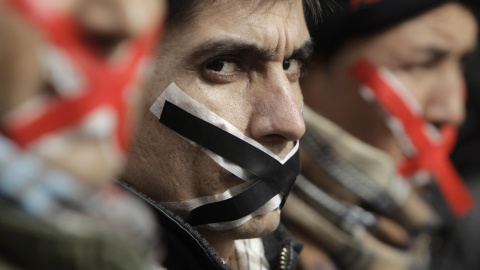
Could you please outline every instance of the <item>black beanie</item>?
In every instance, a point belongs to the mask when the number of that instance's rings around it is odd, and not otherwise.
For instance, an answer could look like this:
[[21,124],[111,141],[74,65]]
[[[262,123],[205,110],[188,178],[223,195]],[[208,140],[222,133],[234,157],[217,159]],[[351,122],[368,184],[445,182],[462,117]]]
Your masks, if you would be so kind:
[[[453,0],[336,0],[336,4],[331,12],[326,12],[317,26],[310,29],[315,45],[315,50],[320,53],[323,57],[327,58],[333,54],[345,41],[353,37],[365,35],[377,32],[392,26],[422,13],[435,8],[445,3],[455,1]],[[456,1],[469,5],[480,5],[480,0],[464,0]]]

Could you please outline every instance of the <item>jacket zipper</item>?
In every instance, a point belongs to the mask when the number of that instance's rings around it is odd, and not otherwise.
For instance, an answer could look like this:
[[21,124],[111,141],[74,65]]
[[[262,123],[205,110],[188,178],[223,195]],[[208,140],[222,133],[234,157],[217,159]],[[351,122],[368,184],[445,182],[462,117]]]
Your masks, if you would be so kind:
[[280,260],[279,269],[282,270],[288,269],[287,268],[288,253],[288,248],[286,247],[284,247],[281,252],[280,256]]

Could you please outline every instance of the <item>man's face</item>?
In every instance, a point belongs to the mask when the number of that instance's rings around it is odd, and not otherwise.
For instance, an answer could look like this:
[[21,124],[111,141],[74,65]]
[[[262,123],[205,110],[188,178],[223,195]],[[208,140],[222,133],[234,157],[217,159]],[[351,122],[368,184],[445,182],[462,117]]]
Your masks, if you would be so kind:
[[[291,151],[296,142],[303,134],[305,129],[301,111],[303,102],[298,80],[301,74],[302,61],[307,57],[310,46],[309,34],[305,23],[301,1],[252,1],[235,0],[231,1],[218,1],[201,9],[199,16],[183,25],[166,30],[164,42],[158,56],[156,74],[148,91],[144,112],[144,118],[133,151],[133,166],[143,166],[143,175],[132,175],[133,179],[137,178],[151,179],[146,183],[135,183],[139,188],[157,201],[184,201],[203,196],[215,195],[244,182],[216,164],[204,153],[158,122],[158,118],[147,110],[172,81],[188,95],[233,125],[249,137],[255,140],[283,158]],[[279,219],[276,211],[253,219],[237,230],[248,236],[268,233],[277,226]],[[146,161],[152,165],[140,165],[141,160]]]
[[[62,95],[62,90],[52,81],[53,73],[58,72],[55,77],[68,81],[71,70],[80,70],[71,56],[66,56],[63,62],[47,54],[46,48],[53,48],[51,40],[47,38],[47,33],[55,31],[43,25],[32,23],[33,16],[12,7],[21,1],[0,2],[0,32],[4,39],[0,47],[0,106],[1,128],[7,122],[15,124],[21,117],[10,119],[24,110],[35,116],[40,111],[36,105],[46,103]],[[99,109],[75,124],[50,132],[36,140],[26,143],[25,149],[42,157],[53,166],[62,168],[77,178],[95,186],[109,182],[117,175],[123,164],[124,155],[113,142],[116,138],[114,129],[118,122],[108,111]],[[40,4],[30,1],[33,13],[53,17],[52,11],[67,17],[80,29],[82,35],[89,38],[91,45],[101,47],[104,54],[98,54],[98,60],[113,63],[125,55],[122,45],[160,26],[165,8],[165,1],[151,0],[133,1],[115,0],[62,1],[48,0]],[[86,131],[89,127],[102,125],[103,134],[92,134]],[[128,106],[136,106],[135,98],[131,98]],[[87,74],[79,74],[83,81],[88,81]],[[105,91],[105,88],[99,87],[89,92]],[[77,49],[86,47],[86,44],[75,44]],[[59,51],[67,47],[56,45]],[[52,65],[45,64],[46,60],[51,61]],[[77,88],[71,89],[82,91],[81,87]],[[76,96],[84,93],[72,93]],[[134,90],[136,96],[140,93]],[[136,89],[141,85],[135,84]]]
[[465,85],[462,72],[462,65],[465,58],[475,47],[477,30],[476,21],[472,13],[462,5],[455,3],[449,3],[374,36],[355,40],[346,45],[332,60],[327,70],[326,80],[330,80],[331,85],[341,96],[337,97],[350,104],[339,108],[341,114],[350,114],[350,118],[360,124],[356,126],[343,120],[344,127],[358,137],[369,143],[386,151],[398,160],[402,159],[403,155],[393,136],[386,127],[384,122],[374,110],[372,106],[367,104],[358,94],[358,84],[352,79],[348,79],[351,66],[359,57],[365,57],[378,67],[387,67],[404,83],[419,103],[423,110],[425,119],[437,127],[446,124],[460,125],[464,117]]

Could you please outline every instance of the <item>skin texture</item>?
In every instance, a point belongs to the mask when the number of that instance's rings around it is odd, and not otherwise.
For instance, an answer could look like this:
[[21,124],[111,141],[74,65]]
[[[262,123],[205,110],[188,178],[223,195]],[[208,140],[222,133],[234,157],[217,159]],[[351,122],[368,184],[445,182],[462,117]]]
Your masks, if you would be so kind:
[[[301,72],[300,65],[305,55],[299,54],[310,47],[310,39],[305,23],[301,1],[278,1],[274,2],[236,0],[232,1],[219,1],[202,9],[198,17],[186,24],[166,30],[163,43],[158,55],[155,75],[148,88],[139,129],[128,165],[125,179],[140,190],[159,202],[182,201],[221,193],[243,182],[216,164],[201,151],[158,122],[158,119],[147,110],[170,83],[174,82],[187,94],[232,124],[244,133],[283,158],[294,146],[294,142],[303,135],[305,128],[301,112],[303,102],[298,80]],[[236,229],[220,232],[200,231],[221,257],[227,261],[233,249],[233,240],[263,236],[273,231],[279,224],[279,214],[275,211],[255,218]]]
[[[55,91],[49,88],[49,81],[45,79],[43,67],[40,62],[40,57],[45,42],[38,32],[36,28],[2,2],[0,2],[0,31],[4,41],[0,46],[0,116],[0,120],[23,105],[33,100],[46,95],[56,95]],[[105,58],[114,61],[124,42],[143,33],[154,25],[161,23],[166,9],[165,2],[156,0],[147,0],[135,1],[135,6],[133,10],[131,1],[119,0],[91,0],[85,1],[73,0],[65,1],[49,0],[44,7],[54,7],[69,13],[76,19],[85,34],[90,40],[103,48]],[[124,154],[112,142],[115,135],[113,132],[103,138],[93,137],[83,133],[76,126],[70,129],[59,131],[48,138],[39,140],[27,146],[27,150],[43,157],[45,161],[70,173],[80,180],[94,187],[101,186],[112,181],[120,172],[125,162]],[[131,97],[129,106],[133,109],[140,99]],[[136,117],[131,115],[131,121]]]
[[317,62],[316,66],[307,71],[309,75],[302,83],[306,104],[319,113],[324,115],[358,138],[388,153],[398,162],[404,156],[395,139],[373,107],[360,97],[358,89],[359,85],[349,75],[350,67],[360,57],[365,57],[378,66],[387,67],[400,78],[423,108],[425,119],[438,127],[447,123],[458,125],[464,120],[465,87],[462,71],[463,59],[475,48],[477,27],[474,15],[466,8],[460,4],[451,2],[377,34],[348,41],[328,63]]

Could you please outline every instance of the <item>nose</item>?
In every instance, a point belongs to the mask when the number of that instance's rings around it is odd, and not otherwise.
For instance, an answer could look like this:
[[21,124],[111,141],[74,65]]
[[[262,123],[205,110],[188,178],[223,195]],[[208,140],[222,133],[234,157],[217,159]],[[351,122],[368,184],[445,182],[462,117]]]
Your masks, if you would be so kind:
[[126,39],[132,38],[148,30],[153,24],[158,23],[158,19],[163,17],[165,10],[165,5],[164,1],[150,0],[130,1],[120,0],[83,0],[76,10],[77,19],[86,36],[92,38],[92,40],[109,49],[113,49],[122,41]]
[[465,117],[466,86],[462,71],[460,67],[458,67],[451,69],[445,69],[438,78],[424,107],[426,111],[424,111],[426,120],[436,125],[451,124],[456,125],[460,125],[463,121]]
[[282,67],[267,73],[256,87],[254,95],[254,109],[249,124],[249,128],[252,138],[266,146],[277,147],[282,146],[283,151],[286,144],[297,140],[305,133],[305,126],[302,114],[303,99],[298,82],[291,82],[287,77]]

